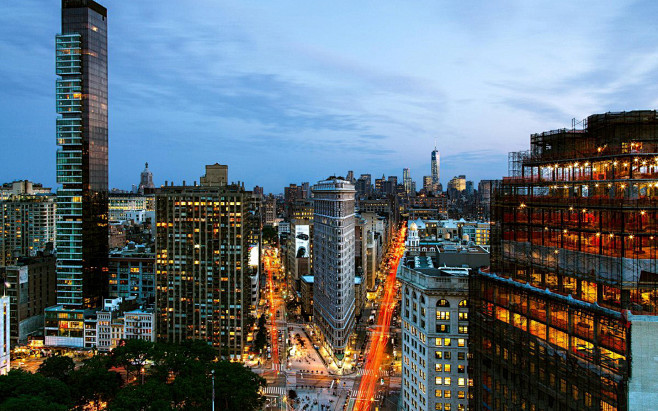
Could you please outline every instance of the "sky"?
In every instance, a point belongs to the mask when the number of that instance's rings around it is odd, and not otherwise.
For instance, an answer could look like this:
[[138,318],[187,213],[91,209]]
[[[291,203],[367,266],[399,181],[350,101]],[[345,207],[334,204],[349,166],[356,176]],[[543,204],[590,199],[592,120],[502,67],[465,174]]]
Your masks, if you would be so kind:
[[[441,154],[441,182],[445,185],[453,175],[464,174],[471,180],[502,178],[507,172],[507,152],[529,149],[529,134],[565,127],[594,113],[657,108],[658,96],[658,30],[655,24],[658,2],[602,1],[385,1],[248,1],[100,0],[108,9],[109,93],[109,186],[129,190],[148,161],[156,184],[198,180],[207,164],[229,164],[229,180],[263,186],[266,192],[280,193],[288,183],[315,182],[331,175],[362,174],[402,176],[402,168],[408,167],[420,188],[423,175],[430,175],[430,154],[435,142]],[[56,0],[0,1],[0,183],[26,178],[55,188],[55,64],[54,37],[60,28],[60,2]]]

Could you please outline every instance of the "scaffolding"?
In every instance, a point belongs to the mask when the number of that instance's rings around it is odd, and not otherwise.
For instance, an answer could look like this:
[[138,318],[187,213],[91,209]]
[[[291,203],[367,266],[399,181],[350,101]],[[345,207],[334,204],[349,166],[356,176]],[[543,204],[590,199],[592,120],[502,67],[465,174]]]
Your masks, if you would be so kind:
[[[530,135],[530,151],[511,153],[508,158],[509,176],[500,182],[493,197],[492,251],[490,272],[480,272],[470,299],[478,305],[472,328],[478,373],[491,381],[475,389],[477,410],[483,402],[492,408],[526,409],[532,405],[545,409],[624,409],[629,369],[629,338],[624,313],[658,315],[658,114],[653,110],[592,115],[583,121],[572,120],[572,129],[562,129]],[[503,388],[512,374],[518,375],[520,391]],[[530,358],[510,368],[508,362],[515,356],[523,357],[530,352]],[[530,368],[532,360],[544,365],[545,376]],[[545,303],[541,310],[531,308],[533,298]],[[551,382],[548,369],[554,370]]]

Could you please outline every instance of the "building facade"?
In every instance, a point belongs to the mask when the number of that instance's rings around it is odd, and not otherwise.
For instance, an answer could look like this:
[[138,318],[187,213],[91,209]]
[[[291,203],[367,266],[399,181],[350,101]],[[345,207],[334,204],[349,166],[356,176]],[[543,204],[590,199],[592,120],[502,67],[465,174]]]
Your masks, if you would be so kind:
[[468,373],[468,321],[469,309],[468,298],[469,268],[437,267],[430,256],[419,253],[408,253],[399,267],[398,278],[402,284],[402,304],[401,308],[402,324],[402,386],[399,407],[403,410],[432,410],[465,411],[468,407],[469,378]]
[[50,194],[39,194],[29,191],[10,195],[4,200],[0,201],[0,267],[14,264],[19,257],[27,257],[34,256],[40,251],[45,250],[48,245],[53,246],[55,242],[56,230],[56,203],[55,196]]
[[354,327],[355,313],[355,233],[355,190],[352,184],[339,178],[331,177],[327,180],[318,182],[313,188],[314,210],[314,234],[313,257],[314,279],[314,321],[320,331],[324,346],[340,368]]
[[220,185],[216,186],[167,186],[162,188],[156,196],[157,207],[156,264],[156,283],[157,333],[160,340],[178,342],[188,339],[202,339],[218,348],[224,358],[241,359],[246,343],[247,331],[244,327],[251,303],[252,276],[257,274],[257,266],[250,273],[249,260],[249,239],[253,237],[246,219],[254,212],[256,197],[239,185]]
[[44,310],[56,304],[56,270],[55,257],[51,255],[18,259],[16,265],[0,268],[0,279],[8,285],[7,294],[10,298],[11,330],[11,340],[12,346],[27,344],[29,335],[39,334],[43,331],[44,323]]
[[155,296],[155,253],[152,248],[144,245],[138,245],[130,244],[122,249],[111,252],[109,258],[109,296],[112,298],[120,297],[125,299],[132,298],[145,303],[150,303],[154,302]]
[[503,179],[493,201],[492,260],[491,269],[478,271],[471,292],[474,313],[471,323],[475,409],[532,409],[629,410],[658,408],[658,382],[655,378],[655,369],[658,302],[658,248],[655,241],[658,219],[656,180],[658,176],[658,113],[653,110],[591,115],[583,129],[564,129],[531,135],[531,151],[510,154],[510,176]]

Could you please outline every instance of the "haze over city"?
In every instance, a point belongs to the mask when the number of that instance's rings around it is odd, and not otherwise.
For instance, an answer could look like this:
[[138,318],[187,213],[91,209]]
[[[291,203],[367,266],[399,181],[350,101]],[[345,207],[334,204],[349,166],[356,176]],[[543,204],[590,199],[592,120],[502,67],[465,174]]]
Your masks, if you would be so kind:
[[[401,175],[401,169],[408,166],[415,181],[427,174],[435,139],[442,156],[441,181],[445,184],[453,175],[464,174],[474,181],[505,176],[507,151],[524,150],[530,133],[571,126],[571,120],[594,113],[656,106],[658,102],[656,43],[658,33],[652,25],[658,6],[655,2],[506,2],[502,4],[480,1],[468,6],[449,2],[333,2],[329,3],[204,1],[196,2],[114,1],[109,19],[109,165],[110,187],[129,189],[146,160],[155,174],[155,183],[197,179],[203,164],[218,162],[231,165],[230,179],[264,186],[266,191],[278,192],[289,182],[301,179],[315,181],[332,174],[343,175],[348,169],[380,175]],[[53,37],[60,15],[58,1],[23,0],[3,3],[0,17],[1,86],[0,121],[4,146],[0,181],[28,178],[53,187],[55,140]]]

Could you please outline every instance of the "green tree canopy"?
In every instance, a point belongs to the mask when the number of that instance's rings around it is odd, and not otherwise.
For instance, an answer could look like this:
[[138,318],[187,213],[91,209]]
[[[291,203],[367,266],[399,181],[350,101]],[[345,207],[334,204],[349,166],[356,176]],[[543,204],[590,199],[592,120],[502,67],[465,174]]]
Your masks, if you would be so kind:
[[44,377],[55,378],[61,381],[66,382],[73,371],[74,371],[75,365],[74,361],[68,356],[56,355],[46,359],[46,360],[42,362],[38,369],[38,373]]
[[69,388],[63,383],[57,379],[46,377],[40,374],[34,374],[20,370],[12,370],[6,375],[0,377],[0,410],[9,409],[13,407],[15,409],[22,404],[34,404],[34,409],[39,409],[43,404],[47,404],[48,409],[68,409],[71,404],[71,396]]

